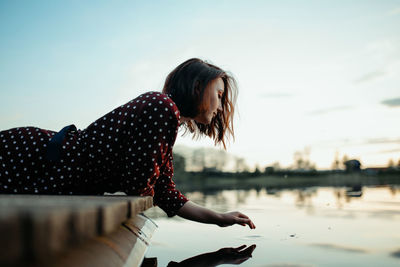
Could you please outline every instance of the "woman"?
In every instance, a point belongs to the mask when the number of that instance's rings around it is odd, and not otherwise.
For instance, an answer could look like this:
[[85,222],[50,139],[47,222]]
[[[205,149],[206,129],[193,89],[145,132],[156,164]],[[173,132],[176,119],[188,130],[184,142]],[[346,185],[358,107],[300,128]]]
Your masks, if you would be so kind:
[[173,181],[172,150],[179,127],[184,127],[195,135],[206,135],[214,139],[216,144],[221,143],[225,148],[225,141],[228,135],[233,135],[233,126],[232,121],[236,91],[234,79],[221,69],[194,57],[180,65],[168,75],[162,93],[148,92],[119,107],[97,120],[82,131],[71,125],[64,128],[59,133],[34,127],[15,128],[0,132],[0,192],[22,194],[93,194],[102,195],[106,192],[122,191],[129,195],[154,196],[154,203],[164,210],[168,216],[178,215],[189,220],[226,226],[235,224],[246,225],[253,229],[255,225],[247,216],[239,212],[219,213],[200,206],[190,201],[176,189]]

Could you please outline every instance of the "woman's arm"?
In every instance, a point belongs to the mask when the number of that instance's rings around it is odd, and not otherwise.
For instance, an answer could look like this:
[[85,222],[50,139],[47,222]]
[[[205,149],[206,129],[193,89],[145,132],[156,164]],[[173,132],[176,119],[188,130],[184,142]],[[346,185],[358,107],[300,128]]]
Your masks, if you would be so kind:
[[210,224],[214,224],[218,225],[222,227],[230,226],[235,224],[239,224],[243,226],[248,225],[252,229],[256,228],[253,222],[245,215],[239,212],[218,213],[214,211],[198,205],[191,201],[187,201],[182,208],[180,208],[177,214],[178,215],[183,218],[198,222]]

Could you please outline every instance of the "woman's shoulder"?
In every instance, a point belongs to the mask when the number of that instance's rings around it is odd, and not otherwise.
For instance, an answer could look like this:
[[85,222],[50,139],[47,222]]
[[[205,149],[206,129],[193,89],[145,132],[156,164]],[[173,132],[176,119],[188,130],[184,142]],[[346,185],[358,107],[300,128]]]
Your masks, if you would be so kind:
[[141,101],[154,102],[158,101],[165,102],[173,102],[169,95],[160,92],[154,91],[150,91],[141,94],[132,101],[134,101],[143,100]]
[[134,99],[129,102],[129,103],[137,108],[157,113],[164,113],[166,112],[170,114],[174,114],[177,119],[180,120],[180,114],[176,104],[170,97],[170,95],[155,91],[150,91],[140,95]]
[[173,102],[169,95],[160,92],[154,91],[150,91],[140,95],[134,99],[132,100],[135,101],[139,100],[150,102],[162,101],[163,102]]

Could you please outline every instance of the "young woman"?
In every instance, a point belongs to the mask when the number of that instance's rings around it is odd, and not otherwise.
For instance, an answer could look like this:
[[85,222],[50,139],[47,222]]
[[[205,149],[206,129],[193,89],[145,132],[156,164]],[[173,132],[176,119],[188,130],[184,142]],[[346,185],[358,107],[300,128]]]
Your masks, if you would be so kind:
[[239,212],[219,213],[200,206],[190,201],[176,189],[173,181],[172,150],[179,127],[184,127],[195,135],[206,135],[214,139],[216,144],[221,143],[225,148],[225,140],[229,135],[233,136],[233,124],[234,104],[236,96],[236,84],[234,79],[221,69],[194,57],[181,64],[168,75],[162,92],[148,92],[117,108],[97,120],[83,130],[78,130],[72,125],[65,127],[59,133],[34,127],[15,128],[0,132],[0,193],[29,194],[91,194],[102,195],[106,192],[124,192],[128,195],[153,196],[154,202],[170,216],[178,215],[189,220],[226,226],[235,224],[246,225],[253,229],[255,225],[247,216]]

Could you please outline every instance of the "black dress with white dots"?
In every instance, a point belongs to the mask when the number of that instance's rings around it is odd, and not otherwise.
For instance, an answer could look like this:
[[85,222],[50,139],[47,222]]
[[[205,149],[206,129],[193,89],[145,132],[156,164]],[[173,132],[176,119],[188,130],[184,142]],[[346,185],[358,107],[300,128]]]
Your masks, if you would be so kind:
[[173,181],[172,150],[178,131],[180,116],[177,106],[167,95],[156,92],[148,92],[119,107],[92,123],[85,130],[78,130],[74,128],[66,133],[60,144],[60,153],[56,160],[48,159],[49,142],[57,133],[53,131],[32,127],[15,128],[0,132],[0,193],[15,194],[67,194],[102,195],[106,192],[124,192],[128,195],[143,196],[154,196],[154,203],[164,210],[169,216],[173,216],[186,203],[187,198],[176,189]]

